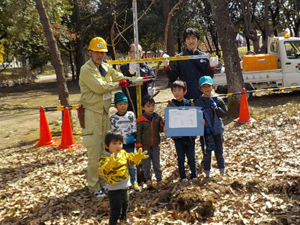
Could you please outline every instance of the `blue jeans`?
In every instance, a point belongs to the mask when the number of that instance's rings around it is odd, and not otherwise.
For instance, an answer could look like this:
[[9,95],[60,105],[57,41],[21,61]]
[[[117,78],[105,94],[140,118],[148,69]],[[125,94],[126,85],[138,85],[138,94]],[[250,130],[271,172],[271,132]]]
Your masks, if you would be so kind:
[[177,151],[178,167],[181,180],[186,178],[185,167],[185,156],[186,156],[188,160],[188,164],[191,172],[191,176],[190,174],[191,179],[197,177],[196,163],[195,156],[195,139],[193,138],[188,137],[184,137],[182,138],[174,139],[175,143],[176,153]]
[[[222,133],[218,134],[213,136],[213,137],[215,145],[215,150],[214,150],[217,163],[219,169],[224,169],[225,167],[225,162],[223,154],[223,148],[224,138]],[[204,169],[206,171],[210,171],[211,167],[212,153],[214,151],[208,151],[203,136],[201,136],[200,139],[202,149],[203,153],[203,157]]]
[[[131,165],[133,166],[128,166],[129,173],[130,177],[131,184],[135,184],[133,183],[137,182],[137,170],[135,165]],[[123,146],[124,150],[128,153],[134,153],[135,151],[135,145],[133,143],[126,145],[124,144]]]
[[146,181],[151,181],[151,171],[150,173],[151,167],[151,162],[152,164],[156,179],[157,182],[161,182],[162,180],[162,172],[160,168],[160,147],[158,146],[154,146],[150,147],[143,147],[143,151],[147,150],[149,152],[146,154],[150,156],[146,159],[143,159],[142,162],[143,170]]

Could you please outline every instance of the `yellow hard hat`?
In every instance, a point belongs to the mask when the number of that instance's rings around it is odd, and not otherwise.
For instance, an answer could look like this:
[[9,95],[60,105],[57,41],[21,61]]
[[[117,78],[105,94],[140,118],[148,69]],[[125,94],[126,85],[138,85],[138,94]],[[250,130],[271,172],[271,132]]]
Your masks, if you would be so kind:
[[100,52],[108,52],[107,48],[107,44],[105,40],[103,38],[99,37],[94,37],[96,38],[93,38],[90,42],[88,49],[89,50]]

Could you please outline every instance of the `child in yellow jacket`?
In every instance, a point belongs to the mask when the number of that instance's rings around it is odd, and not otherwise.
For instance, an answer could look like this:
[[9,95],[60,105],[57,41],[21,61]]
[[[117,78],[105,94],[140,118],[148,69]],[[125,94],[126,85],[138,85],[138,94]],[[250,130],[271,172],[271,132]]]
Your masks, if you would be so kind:
[[131,185],[130,178],[128,170],[128,165],[135,165],[141,162],[142,159],[148,158],[147,151],[142,152],[142,149],[140,148],[137,153],[127,153],[123,148],[123,135],[118,129],[114,129],[107,132],[105,138],[105,145],[106,151],[104,155],[100,158],[98,171],[99,175],[104,176],[106,179],[108,186],[108,195],[110,204],[111,212],[110,216],[109,225],[113,225],[117,224],[118,220],[127,221],[126,216],[129,205],[129,188]]

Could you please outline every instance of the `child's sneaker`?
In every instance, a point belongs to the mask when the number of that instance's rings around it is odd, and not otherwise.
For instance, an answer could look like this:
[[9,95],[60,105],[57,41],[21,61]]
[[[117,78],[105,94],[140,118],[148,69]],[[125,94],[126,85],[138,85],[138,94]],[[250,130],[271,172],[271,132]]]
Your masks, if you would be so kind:
[[199,178],[195,177],[191,179],[193,181],[191,182],[196,182],[198,179]]
[[210,178],[210,171],[205,170],[204,173],[205,171],[206,178]]
[[134,182],[132,186],[131,184],[131,189],[135,190],[139,190],[139,187],[137,182],[135,182],[135,184]]
[[124,220],[119,220],[120,223],[124,225],[131,225],[132,223],[128,220],[130,219],[122,219]]
[[99,198],[103,198],[106,197],[106,194],[101,190],[97,191],[94,191],[96,192],[90,191],[91,195],[92,193],[95,197]]
[[225,174],[225,168],[221,168],[223,169],[219,169],[221,175],[224,176]]
[[188,183],[188,179],[186,178],[182,179],[181,178],[181,182],[185,184]]
[[104,185],[101,189],[102,192],[106,195],[108,195],[108,185],[106,185],[108,184]]
[[149,190],[153,189],[153,185],[151,181],[147,181],[147,189]]
[[158,187],[164,190],[165,189],[167,188],[167,184],[163,181],[159,182],[158,183]]

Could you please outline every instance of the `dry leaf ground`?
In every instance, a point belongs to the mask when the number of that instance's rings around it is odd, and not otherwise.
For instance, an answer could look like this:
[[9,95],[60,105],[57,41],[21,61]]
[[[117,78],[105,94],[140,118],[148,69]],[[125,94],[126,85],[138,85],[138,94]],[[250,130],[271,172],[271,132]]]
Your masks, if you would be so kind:
[[[240,125],[225,120],[225,156],[227,167],[226,176],[220,177],[214,160],[211,180],[206,180],[201,173],[198,181],[185,184],[179,183],[174,145],[171,139],[162,138],[161,157],[163,174],[168,183],[167,190],[143,190],[131,193],[131,202],[128,217],[132,224],[165,224],[257,224],[261,225],[274,224],[300,224],[300,140],[299,95],[295,93],[274,93],[252,98],[249,102],[251,114],[257,121],[250,124]],[[38,140],[39,130],[38,105],[51,106],[58,105],[55,84],[50,82],[1,90],[0,115],[0,224],[108,224],[109,212],[108,198],[96,199],[87,192],[84,168],[87,164],[86,148],[81,147],[73,151],[59,150],[52,147],[34,148],[34,143]],[[46,112],[51,131],[60,131],[60,112]],[[70,97],[71,104],[76,104],[79,97],[79,90],[77,85],[69,83]],[[170,90],[164,89],[157,97],[157,101],[171,99]],[[199,144],[197,140],[197,154],[198,168],[202,157]],[[78,130],[78,123],[73,112],[74,130]],[[162,77],[158,82],[159,87],[165,85],[166,80]],[[75,135],[75,142],[80,144],[81,138]],[[162,112],[164,105],[158,105],[157,110]]]

